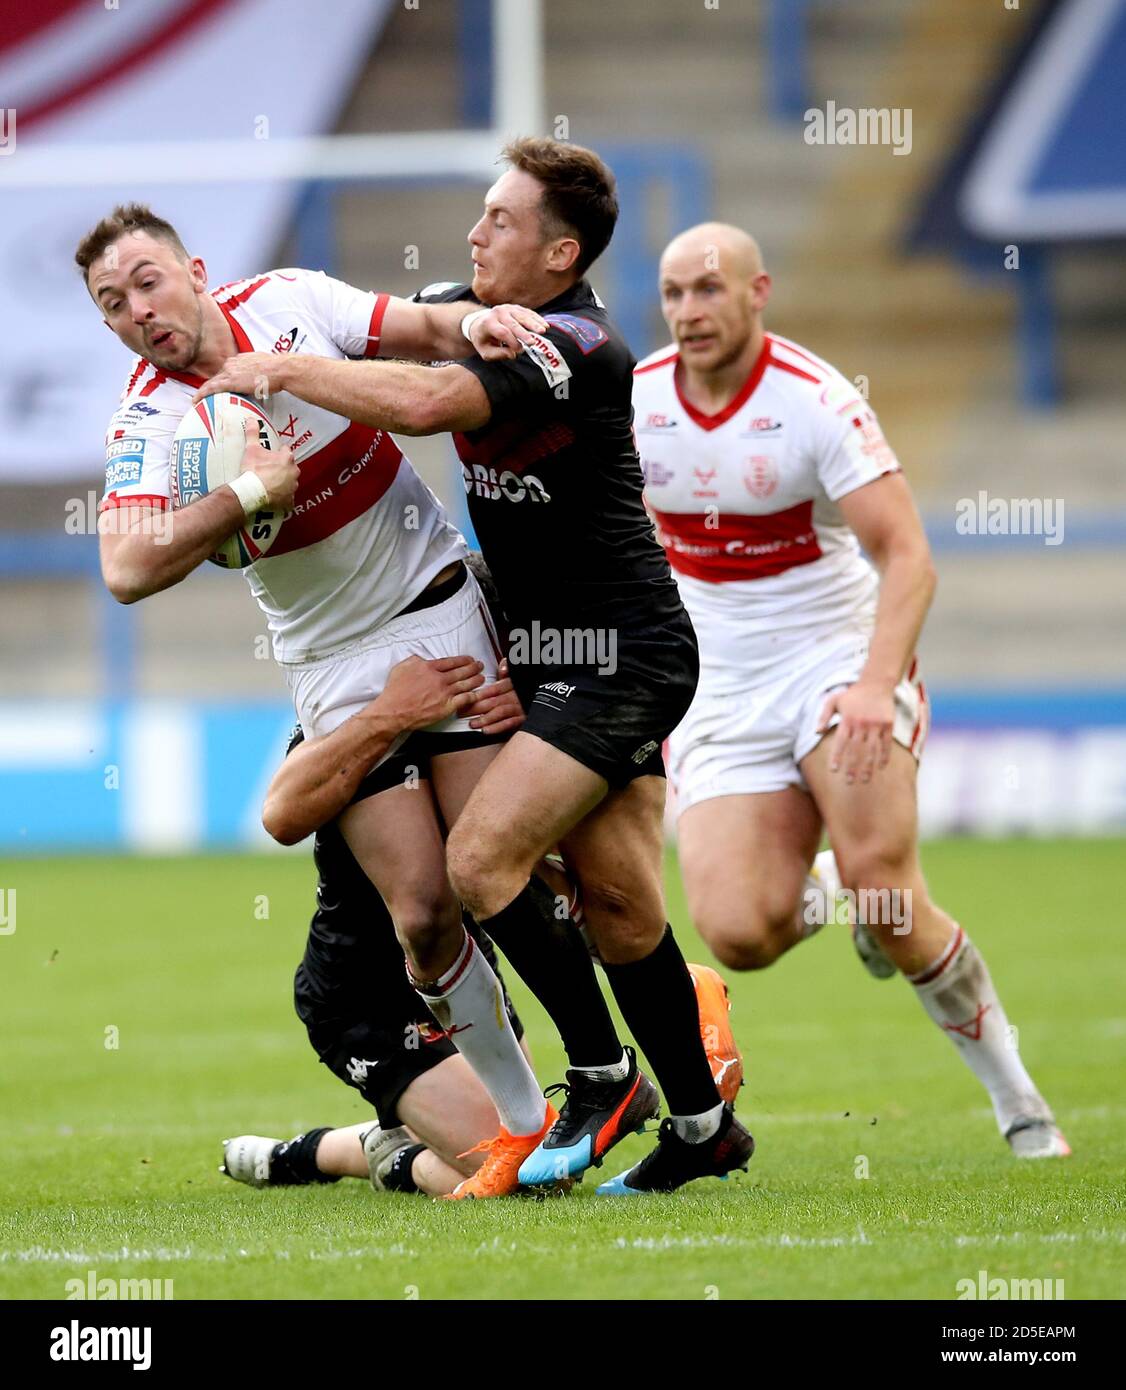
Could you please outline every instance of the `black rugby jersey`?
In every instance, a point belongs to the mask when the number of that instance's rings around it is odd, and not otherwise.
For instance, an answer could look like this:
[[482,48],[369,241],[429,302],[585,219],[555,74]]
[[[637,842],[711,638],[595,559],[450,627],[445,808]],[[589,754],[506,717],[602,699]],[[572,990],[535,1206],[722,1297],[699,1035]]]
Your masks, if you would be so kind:
[[[479,377],[492,405],[492,419],[481,429],[454,435],[472,523],[512,627],[526,627],[532,620],[561,627],[616,627],[625,638],[631,630],[650,629],[681,610],[680,596],[642,500],[643,481],[632,429],[633,355],[588,282],[582,280],[537,310],[551,326],[512,361],[485,362],[475,357],[458,363]],[[446,283],[429,287],[414,296],[417,302],[476,302],[469,286]]]

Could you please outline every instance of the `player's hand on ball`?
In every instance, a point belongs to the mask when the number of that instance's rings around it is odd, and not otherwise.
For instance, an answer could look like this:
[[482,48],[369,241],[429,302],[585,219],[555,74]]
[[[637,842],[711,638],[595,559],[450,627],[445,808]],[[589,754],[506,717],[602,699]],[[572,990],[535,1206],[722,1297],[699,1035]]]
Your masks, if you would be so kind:
[[292,450],[286,446],[276,451],[264,449],[258,442],[257,426],[254,420],[248,419],[243,422],[246,443],[242,461],[242,472],[255,472],[265,488],[268,496],[268,504],[271,509],[288,512],[292,510],[300,477],[300,469],[294,459]]
[[393,666],[379,701],[384,713],[391,714],[404,730],[425,728],[452,715],[463,713],[475,698],[474,692],[484,683],[483,663],[466,655],[425,660],[417,656],[410,656]]
[[520,727],[526,718],[525,712],[509,678],[507,658],[500,663],[498,680],[488,685],[483,685],[472,702],[461,712],[469,717],[471,727],[485,734],[495,735],[512,731]]
[[859,681],[844,689],[830,694],[823,707],[819,723],[819,732],[825,731],[834,715],[839,715],[839,721],[831,737],[830,771],[835,773],[843,768],[846,783],[869,783],[874,773],[886,767],[890,757],[895,708],[893,690],[883,685]]
[[517,305],[499,305],[475,320],[470,329],[470,341],[482,360],[509,360],[519,355],[523,343],[529,340],[529,333],[545,333],[550,325],[536,312]]
[[262,402],[275,392],[282,389],[280,379],[286,365],[285,354],[259,352],[250,352],[228,357],[219,372],[205,382],[195,393],[192,399],[194,404],[211,395],[224,391],[245,395]]

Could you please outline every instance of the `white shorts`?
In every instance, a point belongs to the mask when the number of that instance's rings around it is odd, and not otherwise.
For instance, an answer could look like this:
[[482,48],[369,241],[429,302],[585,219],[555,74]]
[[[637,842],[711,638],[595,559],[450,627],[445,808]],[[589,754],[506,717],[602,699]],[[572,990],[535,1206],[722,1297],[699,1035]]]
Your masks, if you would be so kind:
[[[301,726],[306,738],[329,734],[383,691],[392,667],[412,654],[427,659],[465,654],[483,662],[486,683],[496,679],[500,656],[498,640],[476,579],[468,570],[462,587],[442,603],[395,618],[350,646],[318,661],[283,666]],[[428,728],[427,732],[443,734],[471,732],[468,717],[451,717]],[[407,738],[405,733],[390,747],[381,762],[391,755]]]
[[[781,677],[737,691],[710,692],[706,670],[702,674],[697,693],[687,715],[668,740],[668,778],[676,793],[678,815],[697,802],[723,796],[771,792],[805,785],[800,769],[801,760],[821,741],[818,725],[826,695],[856,682],[868,656],[868,635],[852,632],[797,652]],[[929,702],[914,658],[907,675],[895,689],[894,740],[920,758],[929,725]]]

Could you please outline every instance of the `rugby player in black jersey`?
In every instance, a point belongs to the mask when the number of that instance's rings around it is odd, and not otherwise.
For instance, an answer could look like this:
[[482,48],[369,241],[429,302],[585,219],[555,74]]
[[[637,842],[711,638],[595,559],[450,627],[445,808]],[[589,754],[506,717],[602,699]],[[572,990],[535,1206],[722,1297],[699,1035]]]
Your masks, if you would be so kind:
[[[605,1028],[605,1064],[568,1070],[568,1102],[546,1137],[500,1134],[484,1164],[458,1195],[492,1196],[578,1174],[657,1110],[657,1096],[613,1032],[592,970],[572,961],[563,991],[558,960],[545,972],[519,942],[541,910],[532,868],[556,843],[581,890],[588,926],[623,1016],[661,1085],[669,1112],[654,1152],[599,1190],[617,1193],[673,1190],[689,1180],[746,1167],[754,1142],[717,1092],[699,1033],[693,982],[666,920],[661,875],[664,787],[661,743],[688,710],[699,674],[695,636],[643,506],[641,473],[632,437],[632,354],[583,276],[610,240],[618,212],[612,174],[590,150],[547,139],[523,139],[505,149],[506,171],[486,195],[485,213],[469,235],[475,270],[472,285],[431,286],[419,299],[519,303],[537,310],[548,326],[542,334],[518,330],[522,350],[512,361],[423,367],[396,363],[360,363],[256,353],[233,358],[200,390],[284,390],[359,422],[410,435],[453,431],[462,460],[471,517],[510,621],[509,670],[528,718],[482,776],[448,838],[448,871],[461,900],[546,1007],[567,1043],[569,1030]],[[467,961],[459,936],[421,989],[437,1016]]]
[[[522,721],[522,711],[503,681],[485,688],[480,663],[467,656],[428,661],[413,657],[393,668],[386,687],[368,709],[298,756],[302,735],[297,731],[267,794],[263,818],[267,829],[283,843],[294,843],[315,831],[316,908],[294,984],[295,1009],[321,1062],[372,1105],[379,1119],[341,1128],[314,1127],[288,1141],[247,1134],[224,1141],[223,1173],[250,1186],[283,1186],[367,1176],[378,1190],[445,1195],[480,1164],[475,1146],[496,1133],[497,1113],[483,1087],[409,984],[388,907],[353,857],[332,819],[346,803],[376,793],[384,771],[364,774],[364,765],[400,733],[423,728],[454,712],[480,714],[485,733],[502,733]],[[465,925],[500,978],[492,946],[470,920]],[[429,777],[424,748],[407,746],[419,781]],[[518,1039],[524,1031],[505,992],[504,1003]]]

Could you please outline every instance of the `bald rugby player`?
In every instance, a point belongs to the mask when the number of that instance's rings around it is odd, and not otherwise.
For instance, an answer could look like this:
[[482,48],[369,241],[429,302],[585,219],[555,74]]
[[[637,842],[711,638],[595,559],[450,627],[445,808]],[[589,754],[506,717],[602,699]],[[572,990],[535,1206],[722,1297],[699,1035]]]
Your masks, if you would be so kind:
[[[670,741],[669,773],[678,797],[680,860],[693,921],[720,960],[734,969],[762,969],[832,919],[842,886],[859,955],[877,978],[902,973],[926,1011],[988,1092],[1000,1131],[1018,1157],[1059,1157],[1071,1152],[1023,1062],[982,956],[963,928],[932,901],[919,864],[916,773],[930,721],[915,650],[937,582],[930,552],[908,485],[871,409],[852,384],[818,356],[763,327],[771,285],[756,240],[736,227],[710,222],[676,236],[660,259],[660,303],[674,342],[639,365],[635,374],[635,425],[646,481],[646,499],[698,636],[702,672],[695,699]],[[832,850],[817,854],[823,832]]]

